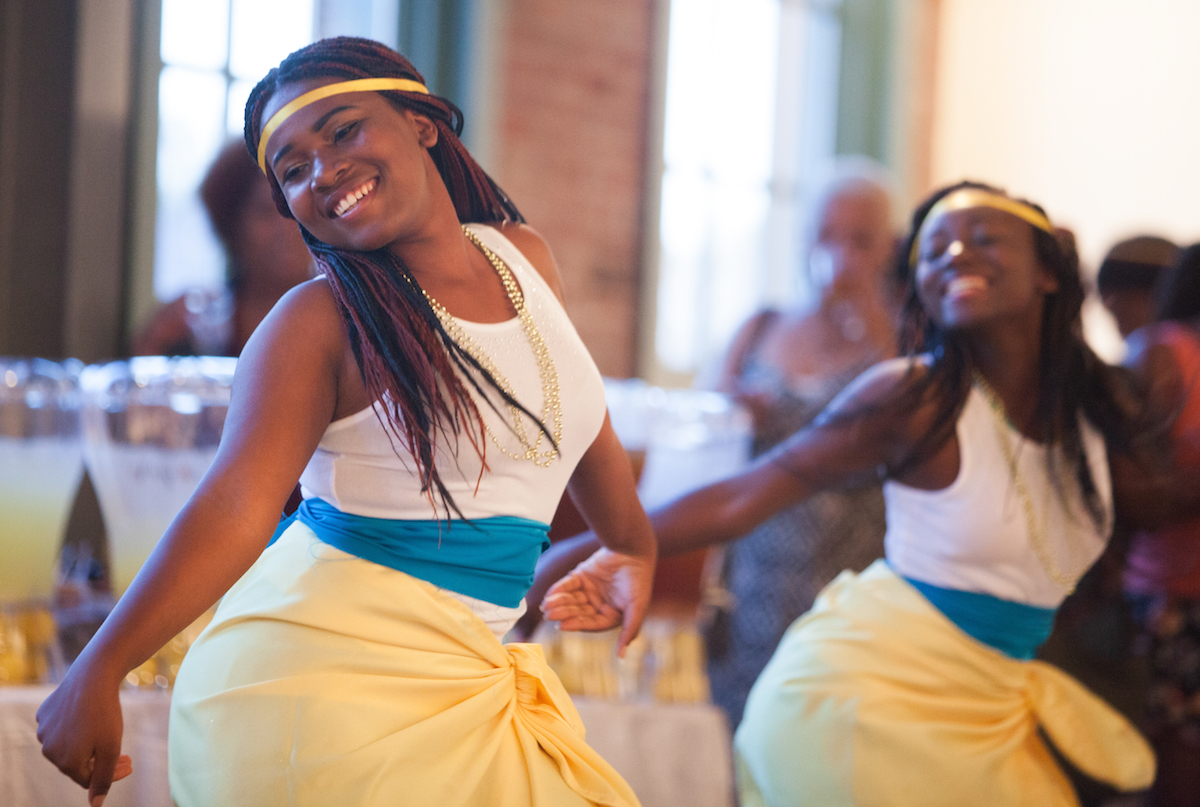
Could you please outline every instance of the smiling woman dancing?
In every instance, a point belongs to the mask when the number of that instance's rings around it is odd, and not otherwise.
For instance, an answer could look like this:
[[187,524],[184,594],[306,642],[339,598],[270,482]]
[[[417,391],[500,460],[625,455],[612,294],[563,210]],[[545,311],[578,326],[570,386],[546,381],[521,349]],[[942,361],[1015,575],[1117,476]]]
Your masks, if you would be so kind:
[[[457,140],[461,116],[452,104],[428,93],[418,72],[401,56],[371,41],[334,38],[293,53],[255,88],[246,107],[246,143],[267,175],[280,213],[296,219],[323,275],[288,292],[256,332],[241,355],[222,443],[214,464],[101,630],[39,712],[45,754],[100,801],[109,788],[120,745],[119,683],[127,673],[223,595],[216,617],[188,653],[173,694],[170,736],[171,794],[178,805],[459,804],[517,805],[637,804],[627,785],[583,741],[579,717],[536,646],[499,642],[524,608],[523,598],[564,486],[608,548],[593,557],[586,581],[624,625],[622,648],[637,632],[649,594],[656,551],[627,460],[607,421],[600,376],[562,309],[556,270],[548,249]],[[297,478],[306,497],[296,517],[271,535]]]
[[[1052,627],[1055,609],[1104,547],[1116,508],[1126,520],[1152,522],[1199,506],[1195,476],[1185,480],[1175,469],[1146,469],[1141,398],[1124,372],[1101,363],[1082,340],[1079,317],[1084,294],[1074,253],[1062,246],[1042,209],[985,186],[967,183],[940,191],[916,211],[903,257],[911,270],[905,336],[909,357],[882,362],[862,375],[819,418],[737,476],[689,495],[650,516],[664,554],[732,540],[774,513],[814,493],[878,475],[885,480],[886,557],[860,574],[842,572],[791,627],[752,690],[735,740],[743,802],[748,805],[1075,805],[1077,799],[1038,731],[1086,773],[1124,789],[1145,788],[1154,774],[1149,747],[1120,716],[1061,672],[1031,658]],[[548,592],[544,612],[567,627],[599,627],[605,620],[589,598],[586,576],[570,574]],[[538,577],[555,573],[547,562]]]

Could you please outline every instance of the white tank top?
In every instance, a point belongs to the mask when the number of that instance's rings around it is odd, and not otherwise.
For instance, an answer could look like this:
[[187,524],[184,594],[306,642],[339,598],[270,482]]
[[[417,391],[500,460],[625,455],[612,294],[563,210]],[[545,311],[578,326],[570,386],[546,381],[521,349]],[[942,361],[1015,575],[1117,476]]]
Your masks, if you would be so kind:
[[[563,422],[559,456],[546,468],[508,457],[485,435],[487,472],[480,478],[481,460],[464,435],[456,446],[443,437],[438,446],[437,469],[463,515],[470,519],[507,515],[550,523],[572,471],[598,433],[606,413],[603,379],[557,298],[539,274],[509,240],[492,227],[475,224],[468,227],[509,266],[521,288],[536,325],[549,350],[558,378]],[[413,471],[414,464],[400,444],[394,448],[380,421],[382,406],[377,405],[331,423],[300,478],[304,498],[318,497],[347,513],[378,518],[418,520],[438,518]],[[543,405],[542,383],[536,360],[519,318],[488,324],[456,320],[465,333],[471,336],[509,383],[517,400],[540,419]],[[488,392],[499,413],[477,398],[477,406],[490,431],[512,453],[520,453],[519,443],[508,427],[509,409],[492,389]],[[526,419],[526,432],[532,439],[537,427]],[[543,436],[542,448],[549,448],[549,441]],[[553,434],[553,422],[545,423]]]
[[[1031,539],[1026,507],[1013,480],[996,429],[996,416],[981,392],[973,386],[956,426],[960,457],[958,477],[945,489],[930,492],[890,481],[884,484],[887,524],[885,551],[888,562],[899,575],[941,587],[987,594],[1003,599],[1046,608],[1057,608],[1081,575],[1100,556],[1112,527],[1111,485],[1103,437],[1080,416],[1082,438],[1092,478],[1104,504],[1105,516],[1099,529],[1085,508],[1077,481],[1072,477],[1065,483],[1069,508],[1047,478],[1046,447],[1025,438],[1005,422],[1003,426],[1033,511],[1033,522],[1046,545],[1042,560]],[[1056,581],[1045,566],[1072,578],[1069,586]]]
[[[493,227],[473,223],[469,228],[507,264],[521,288],[537,329],[545,341],[557,373],[562,417],[561,453],[546,468],[507,456],[485,435],[487,472],[480,476],[481,460],[464,436],[456,446],[445,438],[439,439],[437,468],[461,513],[469,519],[506,515],[550,523],[572,472],[599,432],[606,413],[603,383],[599,372],[553,291],[510,241]],[[422,520],[439,517],[420,488],[412,460],[398,444],[399,455],[382,424],[383,408],[379,403],[330,424],[299,480],[304,498],[319,497],[344,512],[375,518]],[[475,323],[455,318],[458,325],[470,336],[507,380],[514,397],[541,419],[544,399],[540,371],[521,322],[516,318],[500,323]],[[478,615],[500,639],[525,611],[525,602],[511,609],[444,589]],[[496,410],[476,398],[476,404],[490,431],[511,453],[520,454],[520,445],[508,427],[509,409],[496,392],[485,386]],[[536,435],[536,426],[526,421],[526,435]],[[549,417],[546,425],[553,435],[554,425]],[[543,436],[542,448],[550,448]]]

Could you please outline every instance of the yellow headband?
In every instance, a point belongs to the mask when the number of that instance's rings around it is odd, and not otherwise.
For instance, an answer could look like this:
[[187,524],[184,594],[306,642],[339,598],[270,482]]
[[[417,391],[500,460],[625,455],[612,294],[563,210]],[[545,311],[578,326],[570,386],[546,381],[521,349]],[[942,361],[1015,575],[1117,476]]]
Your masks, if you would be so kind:
[[910,265],[916,265],[921,240],[930,224],[939,216],[947,212],[983,207],[991,207],[1011,214],[1052,235],[1054,231],[1049,219],[1042,213],[1031,206],[1003,195],[976,188],[963,188],[944,196],[929,210],[913,243],[910,255]]
[[333,95],[354,92],[389,90],[396,90],[428,94],[428,89],[421,83],[413,80],[397,78],[365,78],[332,83],[307,92],[292,100],[276,112],[263,127],[258,148],[258,164],[265,175],[267,171],[265,160],[267,144],[274,131],[290,116],[311,103]]

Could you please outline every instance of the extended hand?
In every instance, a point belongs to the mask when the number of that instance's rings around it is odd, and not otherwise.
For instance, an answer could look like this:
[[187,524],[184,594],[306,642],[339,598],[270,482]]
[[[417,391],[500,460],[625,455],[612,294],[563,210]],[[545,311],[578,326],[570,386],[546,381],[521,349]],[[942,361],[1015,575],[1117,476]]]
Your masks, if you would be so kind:
[[622,629],[618,639],[618,653],[623,656],[626,647],[638,633],[650,598],[655,566],[654,559],[628,555],[601,548],[550,588],[542,604],[542,612],[547,619],[559,622],[562,629],[594,631],[605,630],[621,624]]

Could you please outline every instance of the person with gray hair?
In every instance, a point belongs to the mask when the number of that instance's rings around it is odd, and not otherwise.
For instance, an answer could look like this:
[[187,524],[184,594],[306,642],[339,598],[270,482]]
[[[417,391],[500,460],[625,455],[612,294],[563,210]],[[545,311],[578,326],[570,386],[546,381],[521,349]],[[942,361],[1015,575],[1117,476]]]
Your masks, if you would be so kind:
[[[783,309],[765,309],[753,315],[735,335],[722,361],[714,389],[730,394],[751,412],[756,426],[752,454],[761,455],[808,424],[848,382],[869,366],[896,353],[896,326],[902,280],[893,272],[896,243],[890,175],[882,166],[864,157],[843,157],[830,164],[809,206],[807,270],[813,293],[802,303]],[[709,606],[706,633],[712,700],[724,710],[733,729],[739,724],[750,687],[769,660],[788,625],[810,608],[817,593],[843,569],[861,570],[883,554],[884,504],[878,483],[853,491],[823,493],[782,511],[725,548],[718,564],[719,578],[704,587]]]

